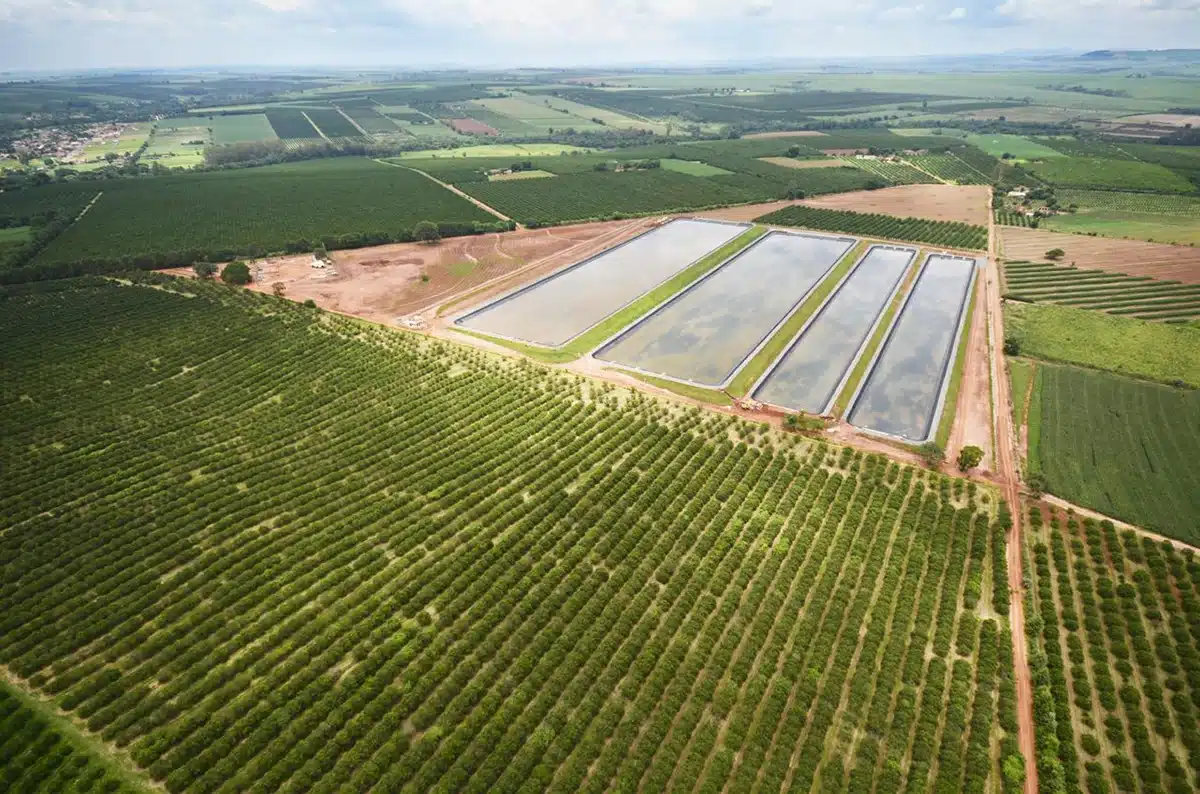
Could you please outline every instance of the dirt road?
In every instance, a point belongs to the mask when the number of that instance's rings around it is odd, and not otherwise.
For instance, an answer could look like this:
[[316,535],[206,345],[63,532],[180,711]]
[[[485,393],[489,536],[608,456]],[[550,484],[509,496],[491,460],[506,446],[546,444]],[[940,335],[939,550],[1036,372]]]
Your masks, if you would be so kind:
[[[375,160],[382,164],[405,169],[422,175],[468,201],[487,212],[503,220],[516,222],[511,218],[501,213],[488,205],[450,184],[442,181],[425,172],[405,166],[383,160]],[[524,228],[522,224],[517,223],[517,228]]]
[[985,275],[985,303],[993,344],[991,350],[992,381],[994,390],[993,413],[995,444],[995,469],[1012,512],[1012,522],[1007,545],[1007,562],[1010,588],[1012,593],[1009,616],[1013,646],[1013,658],[1017,699],[1018,741],[1026,766],[1025,794],[1037,794],[1038,788],[1032,701],[1032,689],[1023,611],[1023,582],[1021,560],[1021,507],[1018,474],[1016,464],[1016,443],[1012,422],[1010,384],[1005,371],[1004,359],[997,348],[1004,338],[998,261],[997,236],[994,219],[989,219],[989,254]]
[[983,450],[984,455],[977,472],[984,476],[995,471],[993,444],[992,405],[993,399],[990,372],[992,342],[988,326],[988,316],[984,303],[985,278],[980,278],[976,286],[975,307],[971,320],[965,359],[952,430],[946,449],[947,465],[954,468],[959,453],[965,445],[974,445]]

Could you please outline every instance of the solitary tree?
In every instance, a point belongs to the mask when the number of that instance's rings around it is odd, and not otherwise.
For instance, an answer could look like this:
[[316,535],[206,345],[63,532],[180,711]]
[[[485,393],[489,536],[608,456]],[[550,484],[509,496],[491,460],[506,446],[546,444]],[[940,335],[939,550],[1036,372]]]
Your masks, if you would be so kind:
[[1045,475],[1038,471],[1028,473],[1025,479],[1028,488],[1032,496],[1039,499],[1045,492],[1048,486]]
[[1059,260],[1065,255],[1065,251],[1059,247],[1046,251],[1045,256],[1048,259],[1055,260]]
[[414,228],[414,237],[421,242],[432,243],[440,241],[441,237],[440,232],[436,224],[430,221],[420,221]]
[[193,270],[197,277],[203,280],[210,280],[217,274],[217,266],[211,262],[203,261],[193,264]]
[[275,282],[272,284],[272,288],[273,294],[277,297],[284,297],[286,289],[286,284],[283,282]]
[[979,446],[968,445],[961,449],[957,459],[957,464],[960,471],[965,472],[979,465],[983,457],[983,451]]
[[247,264],[243,261],[237,260],[225,266],[221,273],[221,278],[225,283],[233,285],[244,285],[249,284],[252,280],[251,272]]
[[1005,338],[1003,346],[1004,354],[1012,356],[1016,356],[1020,355],[1020,340],[1015,336],[1010,335]]

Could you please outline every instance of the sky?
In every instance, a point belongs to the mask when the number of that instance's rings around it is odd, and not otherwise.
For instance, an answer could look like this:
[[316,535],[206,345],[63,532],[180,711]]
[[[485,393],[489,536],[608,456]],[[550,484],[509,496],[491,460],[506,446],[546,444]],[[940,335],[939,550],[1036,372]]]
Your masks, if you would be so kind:
[[841,57],[985,53],[1037,49],[1134,49],[1200,47],[1200,0],[0,0],[0,71],[256,65],[261,66],[412,67],[447,66],[593,66],[644,63],[688,63],[768,58]]

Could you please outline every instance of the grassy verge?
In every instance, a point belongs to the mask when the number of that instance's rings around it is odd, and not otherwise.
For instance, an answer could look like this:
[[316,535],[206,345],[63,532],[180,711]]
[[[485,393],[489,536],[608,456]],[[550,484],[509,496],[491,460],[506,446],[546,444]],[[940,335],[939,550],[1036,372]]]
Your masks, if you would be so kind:
[[1027,450],[1026,469],[1027,473],[1037,472],[1041,469],[1039,452],[1042,408],[1041,392],[1043,369],[1039,367],[1034,369],[1033,376],[1033,388],[1030,396],[1027,417]]
[[849,378],[835,401],[833,415],[840,418],[848,407],[850,401],[876,353],[883,341],[914,282],[925,256],[923,248],[914,259],[899,289],[886,309],[880,322],[855,365]]
[[1022,359],[1010,358],[1008,360],[1010,377],[1014,426],[1019,431],[1025,420],[1025,399],[1028,391],[1029,383],[1034,371],[1034,365],[1030,362]]
[[744,249],[767,232],[767,227],[756,225],[709,254],[661,285],[645,294],[562,347],[550,349],[495,338],[456,327],[456,331],[487,340],[522,353],[545,363],[565,363],[581,357],[636,320],[693,283],[730,257]]
[[973,316],[975,310],[979,284],[978,280],[973,285],[962,330],[958,343],[948,389],[944,401],[936,435],[935,442],[944,449],[948,443],[956,413],[957,401],[963,378]]
[[122,782],[129,791],[150,793],[157,791],[138,771],[132,761],[111,749],[104,743],[90,738],[68,719],[57,713],[53,706],[28,693],[22,688],[0,677],[0,685],[26,707],[44,720],[66,743],[101,767],[114,778]]
[[744,396],[778,356],[782,354],[797,334],[872,243],[864,241],[854,246],[835,266],[828,276],[821,281],[801,306],[776,332],[763,347],[741,370],[729,385],[728,392],[737,397]]
[[724,392],[675,382],[668,380],[622,370],[611,370],[617,371],[649,384],[695,400],[715,405],[727,406],[733,404],[733,399]]

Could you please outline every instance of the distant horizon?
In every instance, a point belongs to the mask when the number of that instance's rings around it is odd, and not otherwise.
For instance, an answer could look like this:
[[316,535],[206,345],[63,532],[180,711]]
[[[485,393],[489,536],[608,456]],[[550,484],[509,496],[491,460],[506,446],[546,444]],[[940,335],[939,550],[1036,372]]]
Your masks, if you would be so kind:
[[211,72],[221,74],[293,73],[340,74],[356,73],[384,77],[389,73],[513,71],[546,72],[623,72],[638,71],[686,72],[725,68],[752,71],[789,71],[818,73],[824,67],[860,64],[944,61],[975,59],[1046,59],[1078,57],[1095,52],[1132,54],[1200,53],[1200,48],[1160,48],[1066,47],[1038,49],[1016,49],[993,52],[985,52],[843,55],[820,57],[769,56],[753,59],[735,58],[582,63],[578,64],[538,65],[499,62],[468,65],[452,62],[430,63],[362,63],[358,64],[312,63],[198,63],[186,65],[163,65],[141,64],[72,67],[68,68],[18,68],[0,69],[0,76],[24,75],[46,77],[88,74],[136,74],[141,73],[190,74]]
[[1022,51],[1159,50],[1193,47],[1200,38],[1200,15],[1195,0],[1151,0],[1131,5],[1125,0],[1093,0],[1086,5],[1048,0],[849,0],[836,4],[798,0],[571,0],[510,0],[502,5],[484,0],[447,0],[433,5],[422,0],[199,0],[186,4],[165,0],[6,0],[0,10],[1,72],[56,73],[96,69],[135,70],[257,67],[268,69],[311,68],[314,63],[341,70],[402,63],[403,69],[460,68],[592,68],[697,63],[776,58],[808,59],[993,55]]

